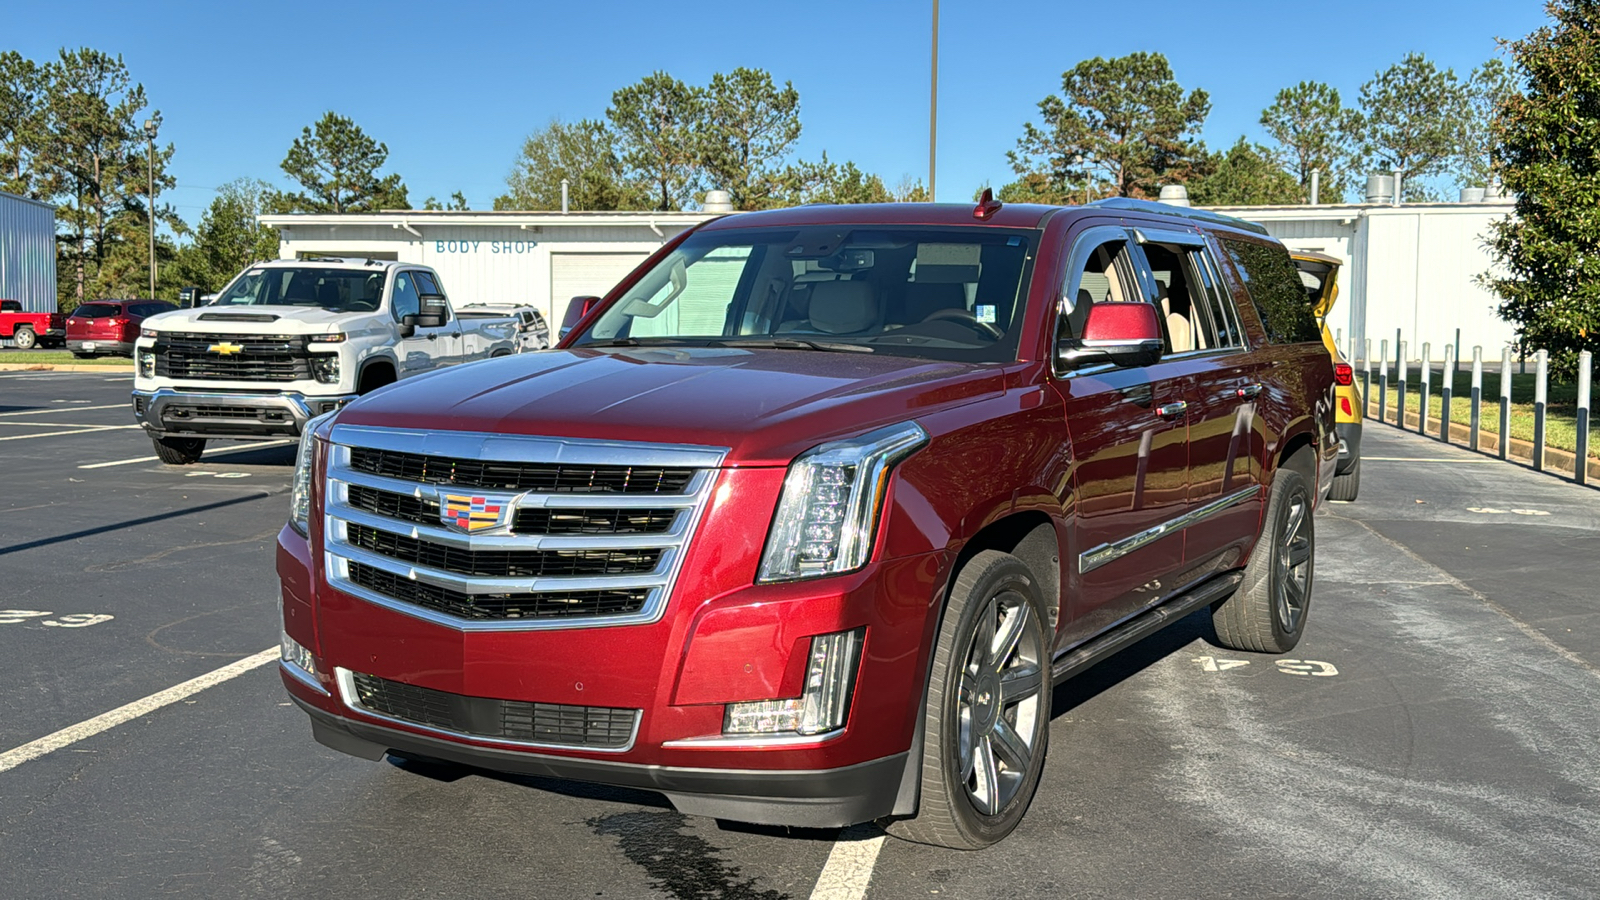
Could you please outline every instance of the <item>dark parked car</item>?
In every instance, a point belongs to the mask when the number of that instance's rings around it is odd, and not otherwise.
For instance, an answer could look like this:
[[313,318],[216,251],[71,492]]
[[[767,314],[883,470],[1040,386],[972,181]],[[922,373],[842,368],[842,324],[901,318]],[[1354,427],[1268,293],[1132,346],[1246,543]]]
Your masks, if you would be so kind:
[[[1075,209],[997,203],[812,206],[720,217],[676,236],[586,312],[556,349],[443,370],[369,394],[304,428],[287,524],[278,537],[283,681],[323,744],[365,759],[395,756],[660,791],[682,812],[757,823],[824,828],[877,819],[907,839],[970,850],[1002,840],[1020,821],[1040,780],[1051,723],[1051,687],[1197,610],[1209,610],[1218,641],[1237,650],[1284,654],[1305,634],[1313,586],[1315,509],[1332,481],[1337,455],[1333,366],[1286,248],[1257,225],[1205,212],[1119,198]],[[1139,759],[1108,759],[1130,782],[1139,778]]]
[[66,322],[66,347],[78,357],[87,358],[102,354],[119,354],[131,356],[134,344],[139,336],[141,323],[147,317],[177,309],[176,305],[168,302],[147,300],[101,300],[82,304],[72,311]]

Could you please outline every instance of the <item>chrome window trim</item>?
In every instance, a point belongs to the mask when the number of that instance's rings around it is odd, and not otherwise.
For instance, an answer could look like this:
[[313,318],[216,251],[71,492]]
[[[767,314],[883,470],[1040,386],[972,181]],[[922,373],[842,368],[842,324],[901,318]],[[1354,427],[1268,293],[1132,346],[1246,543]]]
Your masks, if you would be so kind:
[[602,747],[529,741],[470,734],[393,717],[362,706],[357,698],[352,671],[338,666],[335,672],[341,702],[345,707],[361,715],[389,724],[451,739],[457,741],[481,744],[492,744],[539,749],[552,749],[599,753],[618,754],[630,751],[636,743],[643,711],[634,710],[632,730],[625,745],[618,747]]
[[[335,424],[330,435],[323,495],[323,555],[326,578],[334,589],[380,607],[460,632],[518,632],[643,625],[661,620],[691,540],[706,509],[728,448],[455,432],[431,432]],[[681,494],[586,494],[489,491],[479,488],[429,484],[357,472],[349,467],[352,446],[457,459],[549,464],[679,467],[697,469]],[[509,577],[466,576],[401,561],[350,544],[347,534],[351,523],[436,544],[470,550],[662,550],[652,572],[628,575]],[[348,571],[355,562],[413,581],[473,594],[649,589],[642,607],[634,613],[564,618],[467,619],[400,600],[354,584]],[[500,495],[508,507],[500,524],[480,534],[465,534],[356,509],[348,504],[348,484],[357,484],[437,502],[443,493],[468,492]],[[678,511],[668,532],[643,535],[516,535],[509,531],[517,508],[674,509]]]
[[1104,543],[1080,553],[1078,566],[1080,574],[1085,574],[1117,560],[1166,536],[1197,524],[1238,504],[1259,496],[1261,488],[1257,485],[1251,485],[1188,512],[1117,541]]

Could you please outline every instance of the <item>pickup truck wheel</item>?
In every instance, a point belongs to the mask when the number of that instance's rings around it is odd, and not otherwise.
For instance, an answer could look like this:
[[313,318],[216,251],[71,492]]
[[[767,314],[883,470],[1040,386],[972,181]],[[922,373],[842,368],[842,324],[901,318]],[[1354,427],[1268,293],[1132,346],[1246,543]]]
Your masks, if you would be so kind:
[[171,465],[188,465],[200,461],[206,442],[204,438],[160,437],[152,438],[156,453],[161,462]]
[[1359,492],[1360,478],[1360,459],[1358,457],[1345,473],[1335,475],[1331,487],[1329,496],[1330,500],[1347,502],[1356,500]]
[[915,817],[887,822],[888,833],[909,841],[957,849],[978,849],[997,843],[1017,827],[1030,804],[1041,776],[1048,738],[1050,699],[1044,605],[1035,576],[1017,557],[991,550],[978,553],[959,572],[944,618],[932,666],[925,716],[919,809]]
[[1262,535],[1245,570],[1240,590],[1213,609],[1212,618],[1219,641],[1228,648],[1244,651],[1282,653],[1294,648],[1303,633],[1313,588],[1315,542],[1312,492],[1304,475],[1287,465],[1280,465],[1274,476]]
[[16,329],[13,336],[14,345],[17,349],[24,350],[28,350],[34,348],[38,342],[35,334],[31,327],[24,326]]

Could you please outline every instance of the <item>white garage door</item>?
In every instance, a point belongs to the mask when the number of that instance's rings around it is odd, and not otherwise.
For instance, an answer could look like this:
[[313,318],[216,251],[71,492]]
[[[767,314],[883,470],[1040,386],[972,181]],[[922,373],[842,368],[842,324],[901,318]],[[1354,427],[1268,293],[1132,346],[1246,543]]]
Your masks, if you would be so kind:
[[551,258],[551,304],[550,319],[553,326],[561,322],[571,298],[577,296],[605,294],[648,256],[642,253],[552,253]]

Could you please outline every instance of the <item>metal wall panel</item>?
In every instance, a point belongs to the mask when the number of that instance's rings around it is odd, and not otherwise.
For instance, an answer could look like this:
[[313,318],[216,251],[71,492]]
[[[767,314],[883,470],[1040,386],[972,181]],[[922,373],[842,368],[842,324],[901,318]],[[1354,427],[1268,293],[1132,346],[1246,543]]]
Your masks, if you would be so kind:
[[25,310],[36,312],[54,312],[57,308],[55,225],[55,211],[52,206],[0,191],[0,299],[18,299]]

